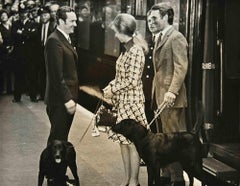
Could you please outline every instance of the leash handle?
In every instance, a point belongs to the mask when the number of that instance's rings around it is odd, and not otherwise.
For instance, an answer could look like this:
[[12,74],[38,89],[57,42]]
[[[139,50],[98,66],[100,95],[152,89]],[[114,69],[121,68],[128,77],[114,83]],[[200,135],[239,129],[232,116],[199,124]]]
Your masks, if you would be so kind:
[[148,125],[149,130],[150,128],[150,127],[153,123],[155,121],[165,108],[167,104],[165,103],[167,102],[162,102],[156,111],[155,116],[154,117]]

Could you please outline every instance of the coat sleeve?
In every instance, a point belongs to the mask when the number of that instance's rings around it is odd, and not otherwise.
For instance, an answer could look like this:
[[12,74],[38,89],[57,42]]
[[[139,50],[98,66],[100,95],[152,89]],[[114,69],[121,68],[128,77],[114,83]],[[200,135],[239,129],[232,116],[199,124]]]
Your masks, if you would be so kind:
[[59,94],[61,96],[65,103],[71,99],[73,99],[73,97],[67,85],[63,76],[63,63],[64,63],[63,59],[64,51],[62,43],[56,39],[54,38],[52,38],[47,41],[47,42],[45,50],[45,55],[47,68],[49,79],[49,80],[54,91],[55,92]]
[[187,43],[185,38],[181,35],[176,35],[178,36],[173,39],[172,43],[173,61],[174,69],[172,81],[171,83],[168,91],[173,93],[177,95],[179,94],[179,91],[182,86],[184,82],[185,77],[187,72],[188,65],[187,48]]

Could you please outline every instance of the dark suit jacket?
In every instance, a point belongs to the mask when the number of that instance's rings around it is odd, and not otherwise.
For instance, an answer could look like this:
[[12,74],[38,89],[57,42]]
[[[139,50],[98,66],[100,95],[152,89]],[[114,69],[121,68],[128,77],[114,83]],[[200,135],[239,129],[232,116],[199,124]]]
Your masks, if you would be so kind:
[[[33,27],[33,23],[28,19],[24,25],[20,20],[16,21],[12,24],[12,36],[14,43],[14,50],[13,52],[16,58],[26,60],[27,56],[29,53],[28,48],[29,50],[29,43],[32,37],[35,33],[35,28]],[[22,30],[22,33],[18,33],[18,30]]]
[[187,42],[184,36],[178,31],[173,28],[171,28],[159,42],[159,40],[155,43],[155,47],[153,53],[154,69],[155,75],[153,81],[153,89],[152,94],[155,90],[155,93],[157,105],[159,105],[163,102],[164,94],[168,91],[173,93],[177,95],[174,107],[186,107],[187,103],[186,90],[184,81],[187,71],[188,66],[187,47],[188,47]]
[[45,98],[45,103],[48,105],[62,105],[72,99],[76,102],[78,97],[78,85],[77,64],[78,58],[77,54],[75,50],[61,32],[60,33],[57,29],[49,36],[45,46],[45,58],[46,64],[47,80]]

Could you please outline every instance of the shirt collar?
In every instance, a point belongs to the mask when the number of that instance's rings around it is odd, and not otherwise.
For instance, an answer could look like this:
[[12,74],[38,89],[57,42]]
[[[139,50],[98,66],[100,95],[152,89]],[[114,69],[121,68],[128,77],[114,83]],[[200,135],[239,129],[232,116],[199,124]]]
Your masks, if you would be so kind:
[[155,43],[157,41],[160,35],[161,32],[161,40],[165,35],[172,27],[172,25],[170,25],[168,26],[164,29],[156,34],[152,35],[155,36]]
[[45,23],[43,23],[41,24],[47,26],[51,23],[49,21]]
[[69,39],[69,35],[67,34],[62,30],[58,27],[57,26],[57,30],[61,32],[68,41]]
[[169,25],[161,31],[162,35],[163,38],[167,32],[172,28],[172,25]]
[[134,44],[133,39],[134,38],[130,39],[126,44],[125,42],[124,46],[127,52]]

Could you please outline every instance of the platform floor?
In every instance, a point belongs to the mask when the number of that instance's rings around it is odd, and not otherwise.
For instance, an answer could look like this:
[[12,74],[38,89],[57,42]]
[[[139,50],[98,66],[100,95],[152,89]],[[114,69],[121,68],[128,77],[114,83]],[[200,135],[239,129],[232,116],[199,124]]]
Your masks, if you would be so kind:
[[[0,96],[0,186],[33,186],[37,185],[37,181],[39,158],[41,151],[45,148],[50,128],[50,124],[45,111],[45,106],[43,102],[34,103],[30,102],[29,97],[23,96],[21,103],[12,103],[12,96]],[[121,158],[119,145],[107,139],[106,133],[102,133],[97,137],[91,137],[92,126],[88,127],[93,117],[93,114],[84,108],[79,106],[74,118],[73,124],[70,132],[69,139],[75,147],[77,155],[78,174],[79,172],[81,186],[116,186],[120,185],[123,178],[123,166]],[[140,170],[139,179],[141,186],[147,186],[147,176],[146,167],[141,167]],[[201,184],[196,180],[194,185],[197,186]],[[70,171],[68,170],[69,177],[72,178]],[[47,185],[45,180],[44,185],[45,186]]]

